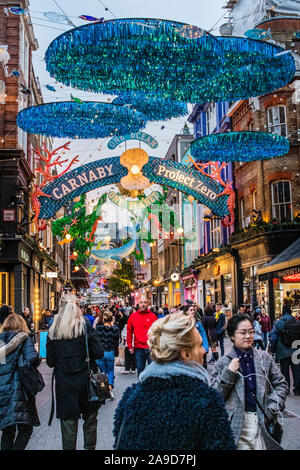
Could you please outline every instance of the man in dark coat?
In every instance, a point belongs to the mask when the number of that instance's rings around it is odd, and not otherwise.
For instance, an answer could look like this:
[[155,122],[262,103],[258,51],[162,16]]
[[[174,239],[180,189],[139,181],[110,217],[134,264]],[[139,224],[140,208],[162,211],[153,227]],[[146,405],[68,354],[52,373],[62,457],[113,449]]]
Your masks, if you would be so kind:
[[8,316],[13,313],[13,308],[10,306],[6,305],[2,305],[0,309],[0,325],[2,325]]
[[[56,385],[56,416],[61,422],[63,445],[63,450],[76,450],[78,420],[82,415],[84,422],[83,428],[84,432],[84,448],[87,450],[94,450],[96,445],[95,441],[97,426],[97,416],[100,406],[99,402],[89,402],[88,397],[88,369],[86,360],[87,356],[85,338],[85,334],[72,339],[57,339],[51,340],[48,335],[47,342],[47,355],[46,362],[49,367],[54,367],[54,373]],[[88,344],[91,369],[97,370],[94,359],[102,359],[104,351],[96,331],[90,324],[89,320],[85,320],[88,339]]]

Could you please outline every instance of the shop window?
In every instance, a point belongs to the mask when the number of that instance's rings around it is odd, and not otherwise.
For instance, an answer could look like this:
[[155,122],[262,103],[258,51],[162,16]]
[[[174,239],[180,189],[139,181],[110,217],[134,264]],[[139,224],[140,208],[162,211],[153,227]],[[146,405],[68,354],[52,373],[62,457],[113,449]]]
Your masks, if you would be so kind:
[[269,132],[278,134],[283,136],[287,136],[287,132],[286,113],[285,106],[278,106],[270,108],[267,110],[268,126],[268,130]]
[[221,221],[218,219],[214,219],[214,217],[211,221],[211,249],[218,248],[221,246]]
[[9,305],[9,286],[8,281],[9,283],[8,273],[6,273],[0,272],[0,306],[3,305]]
[[293,216],[292,213],[292,205],[291,186],[289,181],[278,181],[271,184],[272,202],[272,216],[279,221],[288,220],[292,220]]

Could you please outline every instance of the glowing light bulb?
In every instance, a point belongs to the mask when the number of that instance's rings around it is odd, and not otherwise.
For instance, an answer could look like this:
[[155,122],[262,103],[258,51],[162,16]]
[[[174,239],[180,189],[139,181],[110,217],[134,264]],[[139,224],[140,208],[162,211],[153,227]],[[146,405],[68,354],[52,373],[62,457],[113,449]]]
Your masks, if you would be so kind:
[[139,174],[140,173],[140,169],[137,165],[133,165],[131,168],[131,172],[135,175]]
[[70,234],[66,234],[66,239],[69,240],[71,239],[71,235]]

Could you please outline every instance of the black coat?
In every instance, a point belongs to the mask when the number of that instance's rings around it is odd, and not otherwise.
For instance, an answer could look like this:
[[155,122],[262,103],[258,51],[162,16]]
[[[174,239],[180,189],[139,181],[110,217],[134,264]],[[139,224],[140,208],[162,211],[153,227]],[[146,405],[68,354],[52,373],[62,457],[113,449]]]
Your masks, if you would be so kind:
[[[26,339],[19,344],[13,351],[6,355],[4,364],[0,360],[0,429],[16,424],[25,424],[33,426],[39,426],[40,424],[35,403],[35,397],[28,400],[23,390],[17,368],[20,355],[22,354],[25,360],[29,362],[36,367],[40,364],[40,359],[35,349],[32,339],[27,335]],[[17,334],[17,332],[5,332],[0,334],[0,345],[2,341],[6,346]]]
[[[50,340],[48,335],[46,347],[47,351],[46,363],[50,368],[54,367],[54,372],[56,385],[55,389],[56,393],[56,416],[60,419],[79,419],[81,414],[85,413],[89,414],[95,411],[99,408],[99,404],[89,402],[87,389],[88,379],[88,369],[86,359],[86,353],[85,336],[84,334],[74,339]],[[86,321],[88,340],[89,353],[91,360],[91,369],[96,368],[94,360],[103,358],[104,350],[101,344],[96,330]]]
[[217,325],[216,320],[214,316],[206,316],[204,315],[202,319],[202,324],[205,330],[209,343],[212,343],[217,342]]

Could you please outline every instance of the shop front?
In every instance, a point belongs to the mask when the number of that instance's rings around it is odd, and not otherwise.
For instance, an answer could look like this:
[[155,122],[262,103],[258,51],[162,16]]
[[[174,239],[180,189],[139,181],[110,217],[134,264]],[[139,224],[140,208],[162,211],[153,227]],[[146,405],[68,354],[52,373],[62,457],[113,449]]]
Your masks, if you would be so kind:
[[196,304],[198,303],[198,279],[193,275],[189,275],[184,277],[183,276],[182,280],[184,287],[184,298],[185,304],[187,300],[189,300]]
[[277,256],[270,262],[260,269],[258,270],[259,280],[267,284],[268,288],[268,295],[270,302],[270,316],[273,321],[282,315],[282,309],[286,299],[288,298],[293,314],[300,313],[300,238],[289,247]]

